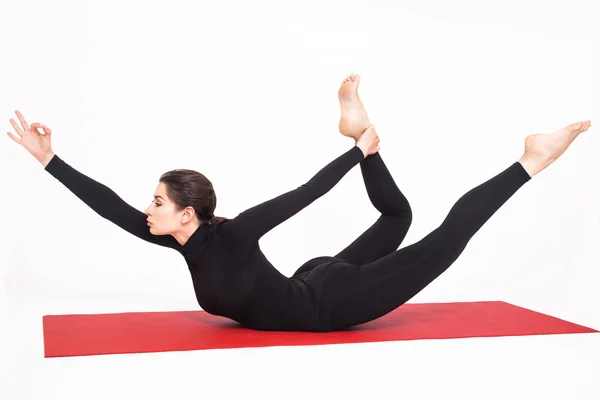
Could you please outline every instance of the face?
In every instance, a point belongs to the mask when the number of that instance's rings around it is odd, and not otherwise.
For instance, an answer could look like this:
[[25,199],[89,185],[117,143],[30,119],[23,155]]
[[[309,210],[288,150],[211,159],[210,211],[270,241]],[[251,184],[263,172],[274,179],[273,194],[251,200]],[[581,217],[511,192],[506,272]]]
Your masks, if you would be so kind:
[[161,235],[172,234],[180,230],[184,224],[190,221],[193,216],[191,212],[193,208],[189,207],[183,210],[177,210],[175,204],[171,202],[166,193],[166,185],[161,182],[157,187],[153,196],[152,204],[144,211],[147,216],[147,220],[151,223],[148,227],[151,233],[157,235]]

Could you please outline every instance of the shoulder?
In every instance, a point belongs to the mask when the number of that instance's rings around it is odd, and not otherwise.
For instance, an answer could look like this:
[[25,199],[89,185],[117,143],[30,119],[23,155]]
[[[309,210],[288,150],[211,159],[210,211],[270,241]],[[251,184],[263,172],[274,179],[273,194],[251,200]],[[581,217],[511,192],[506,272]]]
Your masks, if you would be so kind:
[[224,220],[214,225],[214,233],[222,245],[229,251],[238,255],[247,256],[249,251],[251,251],[258,247],[258,241],[249,239],[250,236],[246,234],[231,220]]
[[231,240],[238,238],[239,236],[243,236],[242,233],[237,230],[235,226],[232,222],[232,220],[227,219],[212,224],[212,229],[215,235],[217,235],[220,239]]

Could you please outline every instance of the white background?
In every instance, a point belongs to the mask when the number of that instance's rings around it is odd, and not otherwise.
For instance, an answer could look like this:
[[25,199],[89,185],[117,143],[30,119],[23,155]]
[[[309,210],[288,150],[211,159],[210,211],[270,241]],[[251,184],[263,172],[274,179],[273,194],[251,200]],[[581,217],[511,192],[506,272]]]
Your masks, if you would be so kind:
[[[148,207],[161,173],[174,168],[196,169],[209,177],[218,193],[216,215],[229,217],[298,186],[354,144],[339,134],[337,89],[351,71],[362,76],[359,94],[381,138],[381,155],[413,209],[413,223],[402,247],[416,242],[438,226],[461,195],[507,168],[522,156],[525,137],[532,133],[549,133],[575,121],[592,119],[592,127],[578,138],[559,160],[528,182],[479,231],[452,267],[410,302],[501,300],[600,329],[599,253],[600,229],[599,109],[600,103],[598,6],[592,1],[465,1],[225,2],[57,1],[3,0],[0,4],[1,84],[0,108],[4,138],[0,143],[1,212],[0,289],[3,383],[11,398],[83,398],[106,398],[118,386],[122,396],[192,397],[220,390],[215,399],[243,392],[270,374],[264,396],[307,397],[354,395],[397,398],[430,391],[460,398],[482,398],[472,384],[484,389],[512,379],[522,388],[517,395],[504,385],[484,398],[531,398],[572,393],[574,383],[558,379],[584,363],[581,373],[572,373],[581,398],[597,398],[600,343],[595,335],[546,338],[504,338],[279,349],[249,349],[233,352],[198,352],[56,360],[43,360],[42,315],[198,309],[186,263],[177,252],[144,242],[98,216],[47,172],[28,152],[6,136],[19,109],[30,123],[40,121],[53,129],[52,150],[74,168],[109,187],[140,211]],[[358,166],[326,195],[266,235],[260,243],[264,253],[283,274],[290,275],[308,258],[335,254],[371,225],[378,215],[368,200]],[[229,378],[245,382],[221,390]],[[161,392],[159,378],[173,379]],[[404,374],[403,383],[390,384],[397,374]],[[182,369],[186,362],[202,370]],[[448,377],[451,370],[465,381]]]

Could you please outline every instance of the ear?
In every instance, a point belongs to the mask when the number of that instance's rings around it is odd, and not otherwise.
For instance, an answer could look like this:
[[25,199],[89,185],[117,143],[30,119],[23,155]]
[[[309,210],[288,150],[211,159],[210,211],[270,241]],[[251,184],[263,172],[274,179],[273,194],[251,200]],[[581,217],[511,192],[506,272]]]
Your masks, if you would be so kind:
[[182,218],[182,222],[186,223],[191,221],[194,219],[195,215],[195,211],[193,207],[187,206],[183,211]]

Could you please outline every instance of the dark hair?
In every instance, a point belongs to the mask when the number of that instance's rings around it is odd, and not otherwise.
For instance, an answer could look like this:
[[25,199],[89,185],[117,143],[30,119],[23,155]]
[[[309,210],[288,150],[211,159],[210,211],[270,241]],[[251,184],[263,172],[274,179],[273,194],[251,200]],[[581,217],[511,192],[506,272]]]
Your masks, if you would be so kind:
[[226,220],[228,218],[214,216],[214,212],[217,202],[216,194],[212,184],[204,175],[196,171],[187,169],[176,169],[167,172],[160,176],[159,182],[166,184],[167,195],[175,205],[179,211],[189,206],[193,207],[200,222],[213,224]]

